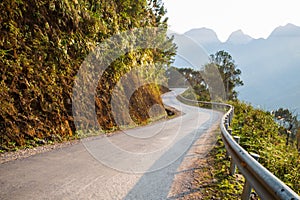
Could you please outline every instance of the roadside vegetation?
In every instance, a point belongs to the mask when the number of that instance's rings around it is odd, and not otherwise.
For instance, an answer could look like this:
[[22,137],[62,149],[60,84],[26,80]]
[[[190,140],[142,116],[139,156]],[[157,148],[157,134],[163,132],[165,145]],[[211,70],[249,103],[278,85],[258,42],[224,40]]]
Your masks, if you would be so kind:
[[[299,143],[299,123],[296,116],[289,110],[281,108],[272,112],[262,110],[255,108],[251,105],[239,101],[234,87],[242,85],[242,81],[239,78],[240,72],[236,67],[231,67],[233,71],[227,74],[236,74],[236,76],[230,78],[228,84],[228,89],[226,89],[226,95],[229,99],[228,103],[234,106],[234,117],[231,125],[232,131],[232,135],[241,137],[240,144],[246,151],[258,154],[260,163],[297,193],[300,194],[300,164]],[[234,176],[230,176],[230,162],[226,155],[226,150],[220,136],[216,146],[210,153],[206,160],[207,164],[202,170],[195,171],[194,177],[193,188],[200,188],[201,194],[201,198],[206,199],[240,199],[243,190],[244,178],[238,171]],[[183,95],[184,97],[201,101],[210,101],[208,88],[201,77],[201,73],[187,68],[178,70],[183,74],[187,74],[191,87]],[[226,66],[221,67],[213,58],[212,63],[217,64],[220,74],[225,77],[226,72],[230,67]],[[220,51],[211,57],[216,58],[219,54],[224,55],[228,58],[230,54]],[[210,183],[204,187],[202,185],[203,181]],[[224,81],[225,87],[228,81]],[[220,64],[223,61],[219,59]],[[255,192],[253,194],[255,199]]]
[[[274,116],[269,112],[253,108],[253,106],[236,101],[237,102],[230,102],[235,108],[235,115],[232,122],[233,135],[240,136],[241,139],[240,144],[246,151],[255,153],[260,155],[259,162],[277,177],[290,187],[297,193],[300,194],[300,156],[296,147],[296,141],[290,143],[286,146],[286,135],[281,132],[282,127],[275,121]],[[239,199],[242,192],[244,181],[244,179],[241,174],[238,174],[231,176],[229,171],[230,167],[230,162],[226,156],[226,151],[221,138],[210,155],[210,156],[214,158],[212,171],[214,178],[218,181],[210,187],[210,193],[209,197],[215,196],[221,199]]]
[[[277,123],[274,115],[269,112],[257,109],[250,105],[239,101],[229,101],[229,103],[235,107],[235,114],[233,119],[231,128],[233,128],[232,135],[241,137],[240,144],[246,151],[255,153],[260,155],[259,162],[271,172],[296,192],[300,195],[300,154],[298,153],[296,140],[290,140],[289,144],[286,143],[287,139],[286,131],[281,131],[285,128]],[[192,195],[194,199],[217,199],[221,200],[226,199],[240,199],[245,181],[243,175],[237,170],[235,175],[230,175],[230,160],[226,155],[226,150],[221,138],[219,135],[217,144],[204,160],[203,157],[201,163],[196,164],[197,168],[193,172],[192,191],[186,194]],[[252,196],[253,200],[259,198],[253,190]]]
[[[167,20],[164,7],[160,0],[139,0],[135,1],[125,0],[2,0],[0,4],[0,93],[0,152],[3,152],[68,140],[78,137],[75,131],[74,120],[72,116],[72,90],[76,75],[82,63],[88,54],[106,39],[120,32],[145,27],[167,27]],[[163,66],[169,66],[176,49],[169,38],[161,36],[161,41],[171,48],[165,50],[149,49],[132,51],[113,61],[100,80],[96,92],[95,103],[98,123],[105,132],[119,129],[113,118],[110,104],[113,89],[122,75],[134,68],[144,69],[148,66],[158,62]],[[134,94],[132,102],[131,112],[137,124],[142,124],[149,121],[148,109],[154,104],[162,105],[160,88],[156,85],[149,85]],[[83,129],[92,125],[83,114],[81,120],[84,125]],[[147,73],[164,73],[164,67],[157,67]],[[138,82],[138,77],[132,77],[132,83]],[[153,38],[145,38],[148,42],[153,42]],[[81,101],[84,101],[90,97],[83,96]]]
[[[0,153],[73,139],[81,136],[76,132],[72,115],[72,91],[76,75],[86,56],[104,40],[120,32],[145,27],[167,27],[166,11],[160,0],[27,0],[2,0],[0,4],[0,106]],[[235,114],[232,124],[233,134],[241,137],[241,146],[249,152],[260,154],[259,162],[300,195],[300,134],[299,123],[293,113],[286,109],[280,109],[272,113],[254,108],[250,105],[238,101],[238,95],[235,88],[244,84],[239,77],[241,73],[230,54],[224,51],[220,51],[211,56],[211,61],[208,65],[213,64],[218,67],[225,89],[225,97],[235,108]],[[111,105],[111,101],[113,90],[122,76],[134,68],[141,68],[145,70],[147,66],[159,62],[161,66],[170,66],[176,49],[170,38],[161,39],[169,48],[165,50],[147,49],[132,51],[113,61],[99,82],[96,92],[95,100],[97,120],[103,130],[109,132],[120,128],[114,120]],[[207,199],[217,198],[222,199],[237,199],[242,191],[243,177],[238,175],[229,176],[229,162],[226,157],[225,149],[220,139],[218,144],[210,154],[213,158],[209,169],[214,180],[206,190]],[[149,117],[149,109],[156,104],[163,106],[160,95],[167,90],[156,85],[148,85],[134,93],[130,103],[130,114],[137,124],[144,124],[151,121],[150,117],[159,118],[161,113],[155,113]],[[201,71],[186,68],[177,70],[182,74],[192,87],[183,96],[187,98],[193,96],[202,101],[210,101],[209,84],[204,81]],[[147,72],[154,74],[166,74],[167,68],[155,66],[154,71]],[[82,116],[82,121],[85,127],[89,127],[93,122],[89,122],[86,117]],[[132,76],[132,82],[138,82],[138,76]],[[154,38],[144,38],[151,43]]]

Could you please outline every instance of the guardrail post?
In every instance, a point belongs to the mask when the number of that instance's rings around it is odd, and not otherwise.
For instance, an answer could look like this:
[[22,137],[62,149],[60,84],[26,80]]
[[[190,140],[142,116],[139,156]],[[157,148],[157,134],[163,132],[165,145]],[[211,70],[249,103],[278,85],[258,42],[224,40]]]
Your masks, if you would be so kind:
[[239,145],[240,141],[240,137],[238,136],[233,136],[234,139]]
[[[233,159],[231,157],[230,167],[230,171],[231,175],[234,175],[236,171],[236,166]],[[240,142],[240,137],[239,136],[235,136],[233,137],[235,141],[239,144]]]
[[230,123],[232,121],[233,117],[233,113],[234,115],[233,110],[233,108],[230,113]]
[[241,200],[249,200],[250,198],[250,196],[252,188],[250,184],[246,179],[245,182],[242,195]]
[[229,127],[227,130],[230,135],[232,135],[232,128]]
[[[244,200],[249,200],[250,198],[250,196],[252,188],[250,184],[246,179],[245,182],[242,195],[241,199]],[[260,157],[259,155],[254,153],[250,153],[250,154],[254,159],[258,161]]]
[[[227,122],[226,121],[229,119],[225,118],[225,123],[224,122],[226,130],[230,133],[231,136],[232,131],[231,127],[230,129]],[[226,158],[229,159],[230,157],[230,156],[227,150],[226,151]],[[221,132],[221,134],[222,134],[222,133]]]
[[228,120],[229,122],[228,117],[225,117],[224,126],[225,124],[225,129],[228,130],[229,126]]
[[232,113],[230,112],[228,116],[228,123],[230,127],[231,125],[232,117]]

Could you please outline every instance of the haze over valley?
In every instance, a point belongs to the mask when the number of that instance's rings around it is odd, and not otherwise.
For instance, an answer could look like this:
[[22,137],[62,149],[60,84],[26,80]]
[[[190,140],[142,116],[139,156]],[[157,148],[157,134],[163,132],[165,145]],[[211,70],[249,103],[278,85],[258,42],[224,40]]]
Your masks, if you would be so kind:
[[[290,24],[278,27],[265,39],[261,38],[255,39],[240,30],[233,32],[229,37],[226,42],[222,42],[218,39],[217,35],[213,30],[206,28],[192,29],[184,34],[192,39],[202,46],[208,55],[213,54],[220,50],[224,50],[230,53],[238,67],[242,72],[241,78],[244,82],[244,86],[236,89],[239,91],[239,99],[250,103],[261,108],[269,110],[276,109],[280,107],[288,108],[295,112],[299,112],[300,104],[300,81],[299,77],[300,73],[300,27]],[[190,54],[196,53],[191,48],[190,52],[185,53]],[[177,56],[175,66],[179,64]]]

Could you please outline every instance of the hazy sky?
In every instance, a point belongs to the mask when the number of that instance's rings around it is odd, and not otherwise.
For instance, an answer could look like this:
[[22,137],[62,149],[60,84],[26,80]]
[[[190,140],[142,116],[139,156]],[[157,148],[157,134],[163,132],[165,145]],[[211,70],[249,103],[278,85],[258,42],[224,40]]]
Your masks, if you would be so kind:
[[161,0],[163,1],[168,13],[170,29],[179,33],[183,33],[193,28],[199,28],[204,27],[213,29],[217,34],[221,41],[225,41],[232,32],[240,29],[245,33],[255,38],[259,38],[261,37],[266,38],[276,27],[286,25],[287,23],[291,23],[300,26],[300,10],[299,8],[300,0],[276,0],[272,1],[268,0]]

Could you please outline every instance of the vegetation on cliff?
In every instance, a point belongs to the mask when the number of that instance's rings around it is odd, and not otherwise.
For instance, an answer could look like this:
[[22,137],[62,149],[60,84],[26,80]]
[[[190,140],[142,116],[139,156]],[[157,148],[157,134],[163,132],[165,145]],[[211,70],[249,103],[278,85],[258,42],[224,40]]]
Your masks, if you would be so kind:
[[[72,90],[77,72],[87,55],[106,39],[121,32],[146,27],[166,27],[167,20],[164,16],[165,10],[160,0],[153,0],[149,1],[143,0],[132,1],[127,0],[5,0],[0,2],[0,70],[1,74],[0,83],[0,151],[11,150],[26,146],[32,146],[53,141],[59,141],[74,137],[75,129],[72,113]],[[102,129],[107,130],[114,129],[115,125],[111,111],[110,105],[112,90],[121,76],[135,67],[143,68],[148,64],[160,62],[162,66],[169,65],[176,48],[171,48],[165,51],[160,51],[156,49],[142,49],[138,51],[132,51],[113,61],[99,83],[97,89],[95,101],[98,117],[98,121]],[[150,104],[161,104],[160,91],[158,85],[151,85],[136,93],[132,101],[141,104],[132,110],[134,116],[139,124],[150,118],[147,112],[149,102],[147,97],[151,97]],[[172,46],[172,40],[165,37],[164,42]]]

